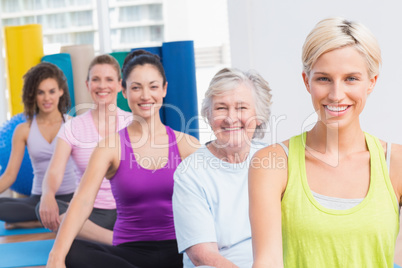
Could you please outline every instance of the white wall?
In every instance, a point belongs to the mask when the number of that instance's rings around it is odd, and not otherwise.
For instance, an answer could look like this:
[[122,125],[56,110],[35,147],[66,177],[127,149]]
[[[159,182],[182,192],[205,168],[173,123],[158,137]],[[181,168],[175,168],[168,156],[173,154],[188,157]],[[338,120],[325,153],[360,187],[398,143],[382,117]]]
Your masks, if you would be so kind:
[[303,84],[301,76],[302,67],[301,62],[301,50],[305,37],[319,20],[332,16],[342,16],[355,21],[359,21],[366,25],[376,36],[382,49],[383,65],[380,71],[380,77],[375,89],[367,101],[366,107],[361,116],[362,126],[364,130],[385,140],[397,143],[402,143],[402,122],[401,117],[402,85],[399,81],[402,77],[402,17],[400,12],[402,8],[402,0],[356,0],[352,1],[348,0],[329,1],[319,0],[306,0],[302,1],[294,0],[229,0],[228,4],[231,53],[232,66],[244,69],[256,69],[267,79],[273,90],[273,116],[287,118],[276,123],[276,127],[266,139],[270,143],[276,140],[283,140],[302,131],[304,122],[310,118],[315,118],[309,95]]

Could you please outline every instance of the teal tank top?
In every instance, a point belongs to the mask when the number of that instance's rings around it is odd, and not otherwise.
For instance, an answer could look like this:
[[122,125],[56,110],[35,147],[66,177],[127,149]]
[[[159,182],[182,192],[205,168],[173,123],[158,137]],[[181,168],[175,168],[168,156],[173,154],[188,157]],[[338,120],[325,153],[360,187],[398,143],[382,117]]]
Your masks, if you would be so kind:
[[352,268],[392,268],[396,238],[399,230],[399,218],[398,205],[393,188],[391,184],[387,168],[383,149],[379,140],[375,137],[365,133],[366,141],[370,154],[370,185],[367,195],[361,203],[349,209],[343,210],[330,209],[320,205],[314,197],[309,187],[306,175],[305,160],[305,147],[306,133],[298,136],[292,137],[289,142],[288,175],[288,183],[281,203],[282,211],[282,228],[284,263],[284,267],[315,268],[315,267],[342,268],[348,267]]

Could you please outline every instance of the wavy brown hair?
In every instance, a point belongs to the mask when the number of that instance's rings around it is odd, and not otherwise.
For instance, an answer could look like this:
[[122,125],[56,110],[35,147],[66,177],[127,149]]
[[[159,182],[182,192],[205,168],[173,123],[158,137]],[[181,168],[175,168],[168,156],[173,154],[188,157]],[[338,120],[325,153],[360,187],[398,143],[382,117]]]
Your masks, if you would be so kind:
[[50,78],[54,79],[57,83],[59,88],[63,91],[63,95],[59,98],[58,109],[61,115],[64,122],[64,114],[67,113],[71,105],[67,82],[67,80],[63,72],[55,65],[51,63],[46,62],[42,62],[37,65],[31,68],[23,77],[24,81],[22,99],[24,106],[24,113],[30,123],[33,118],[39,111],[36,101],[37,92],[40,84],[43,80]]

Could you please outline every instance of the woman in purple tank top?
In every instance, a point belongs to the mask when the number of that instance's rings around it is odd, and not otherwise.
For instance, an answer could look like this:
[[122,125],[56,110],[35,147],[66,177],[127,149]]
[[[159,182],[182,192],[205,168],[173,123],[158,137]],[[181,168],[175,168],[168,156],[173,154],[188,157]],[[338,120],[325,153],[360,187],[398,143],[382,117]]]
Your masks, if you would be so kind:
[[[132,267],[182,267],[182,256],[178,252],[173,222],[172,202],[173,186],[173,173],[182,160],[199,147],[198,140],[186,134],[172,130],[161,122],[159,111],[167,92],[167,83],[164,71],[158,56],[142,50],[138,50],[128,54],[123,66],[123,94],[127,99],[134,117],[133,122],[124,129],[102,141],[93,153],[78,189],[61,224],[55,243],[49,257],[47,267]],[[117,219],[114,229],[112,246],[74,239],[88,216],[103,177],[109,178],[117,208]]]
[[[19,228],[30,228],[42,226],[37,219],[35,212],[35,207],[40,200],[41,194],[41,186],[46,168],[51,158],[54,148],[54,139],[64,121],[67,116],[64,115],[68,110],[70,106],[70,99],[67,85],[67,81],[62,71],[54,64],[43,62],[31,68],[24,76],[23,94],[22,98],[24,106],[24,111],[27,121],[18,125],[14,132],[12,142],[12,149],[8,164],[3,174],[0,178],[0,193],[8,189],[16,180],[23,158],[26,146],[27,146],[34,172],[33,186],[32,191],[30,196],[26,198],[0,198],[0,220],[5,222],[6,229]],[[69,202],[72,198],[75,187],[76,178],[73,164],[66,167],[65,175],[66,181],[56,195],[57,199]]]

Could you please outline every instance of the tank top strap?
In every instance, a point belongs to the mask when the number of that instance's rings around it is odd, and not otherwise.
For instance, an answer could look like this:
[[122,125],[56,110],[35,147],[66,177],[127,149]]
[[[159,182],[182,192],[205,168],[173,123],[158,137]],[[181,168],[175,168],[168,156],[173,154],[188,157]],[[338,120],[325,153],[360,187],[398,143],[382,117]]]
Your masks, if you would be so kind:
[[371,175],[372,180],[377,180],[370,182],[375,184],[380,183],[385,183],[385,184],[393,202],[395,210],[398,212],[399,210],[399,206],[397,202],[390,178],[385,157],[384,150],[381,143],[378,138],[365,132],[366,142],[370,152],[370,156],[371,170],[374,173],[378,175],[376,176]]
[[174,130],[169,127],[170,126],[166,126],[165,125],[169,140],[169,161],[173,161],[171,162],[177,163],[177,165],[181,163],[181,158],[180,153],[178,148],[178,144]]

